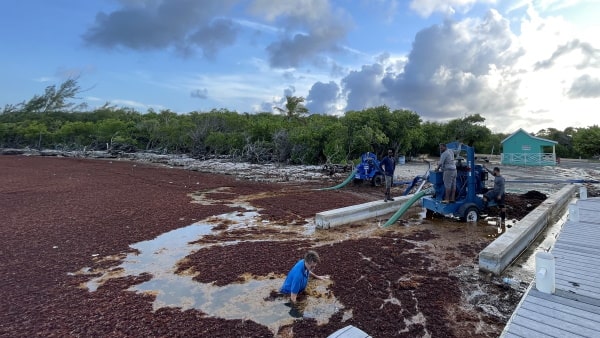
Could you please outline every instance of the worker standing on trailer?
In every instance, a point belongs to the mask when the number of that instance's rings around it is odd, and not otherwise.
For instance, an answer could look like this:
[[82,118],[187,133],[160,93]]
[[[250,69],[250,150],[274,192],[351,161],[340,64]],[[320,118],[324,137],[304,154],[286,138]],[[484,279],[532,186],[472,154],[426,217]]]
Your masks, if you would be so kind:
[[446,144],[440,142],[440,150],[441,154],[440,159],[437,170],[443,170],[443,179],[445,190],[445,194],[442,203],[451,203],[455,202],[457,170],[454,157],[454,152],[450,149],[447,148]]
[[384,171],[385,181],[385,195],[384,202],[391,201],[395,201],[391,196],[391,189],[393,181],[393,177],[396,165],[396,161],[394,157],[394,152],[391,148],[388,151],[388,156],[384,157],[380,164],[380,168],[383,173]]

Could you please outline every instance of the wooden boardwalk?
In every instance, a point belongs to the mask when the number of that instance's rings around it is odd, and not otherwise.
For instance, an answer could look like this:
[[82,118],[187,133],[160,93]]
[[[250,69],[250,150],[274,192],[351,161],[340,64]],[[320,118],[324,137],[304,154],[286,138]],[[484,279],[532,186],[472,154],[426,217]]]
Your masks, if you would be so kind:
[[540,292],[535,287],[535,283],[529,288],[502,333],[502,337],[600,337],[600,198],[590,198],[576,201],[579,212],[579,220],[575,221],[570,218],[563,226],[553,247],[550,251],[555,258],[555,293],[551,294]]

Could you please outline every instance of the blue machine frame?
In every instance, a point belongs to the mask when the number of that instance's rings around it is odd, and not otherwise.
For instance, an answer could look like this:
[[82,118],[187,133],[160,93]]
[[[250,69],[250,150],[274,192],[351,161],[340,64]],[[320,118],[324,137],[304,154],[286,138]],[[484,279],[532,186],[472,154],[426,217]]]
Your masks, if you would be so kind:
[[377,158],[376,154],[368,152],[361,155],[361,161],[356,167],[356,172],[354,178],[356,180],[369,181],[375,186],[379,186],[383,184],[385,179],[383,173],[380,168],[380,162]]
[[[455,203],[442,203],[445,191],[443,180],[443,172],[434,170],[430,170],[428,178],[429,182],[433,185],[434,193],[429,196],[423,197],[422,201],[423,207],[431,211],[448,216],[452,216],[457,217],[465,221],[477,221],[484,208],[482,195],[485,190],[485,183],[488,177],[488,172],[484,169],[482,165],[475,164],[475,151],[473,147],[457,142],[447,143],[447,148],[453,150],[455,154],[457,173]],[[466,152],[466,158],[460,156],[462,152]],[[488,206],[495,206],[491,200]]]

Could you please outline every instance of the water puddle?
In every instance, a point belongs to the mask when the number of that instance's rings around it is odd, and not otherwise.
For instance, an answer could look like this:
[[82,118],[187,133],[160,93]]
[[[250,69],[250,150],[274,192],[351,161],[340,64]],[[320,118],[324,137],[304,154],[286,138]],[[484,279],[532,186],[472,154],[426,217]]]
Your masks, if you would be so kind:
[[[156,297],[152,308],[156,310],[165,307],[175,307],[183,310],[197,309],[211,316],[229,319],[251,320],[266,326],[276,334],[280,326],[291,324],[299,317],[313,318],[320,324],[326,323],[332,315],[343,307],[327,289],[328,284],[311,280],[307,289],[308,295],[299,307],[293,308],[287,305],[288,299],[270,297],[272,291],[279,289],[285,279],[274,276],[258,279],[248,278],[245,282],[220,286],[193,281],[193,276],[177,275],[174,272],[179,261],[208,244],[189,244],[214,233],[213,229],[215,224],[224,223],[231,229],[253,226],[256,222],[255,218],[259,216],[255,211],[232,213],[210,217],[210,223],[200,222],[165,233],[152,240],[136,243],[130,246],[138,252],[126,255],[118,267],[112,269],[101,276],[90,280],[85,285],[90,292],[96,291],[103,283],[112,278],[128,276],[138,276],[145,273],[152,275],[151,280],[133,286],[128,290],[143,293],[150,293]],[[84,268],[76,274],[87,274],[92,273],[89,268]]]
[[[321,298],[307,297],[300,309],[286,305],[288,299],[282,298],[268,300],[272,290],[276,290],[282,285],[284,278],[277,278],[260,280],[252,279],[240,284],[231,284],[221,287],[194,281],[189,276],[173,276],[157,278],[130,288],[131,291],[144,292],[150,293],[156,296],[153,306],[154,311],[164,307],[177,307],[183,310],[192,309],[197,309],[211,316],[229,319],[237,319],[250,320],[266,326],[275,334],[281,326],[292,324],[297,317],[313,318],[320,324],[326,323],[333,314],[343,307],[333,298]],[[312,286],[311,293],[316,292],[322,294],[327,292],[324,286]]]
[[214,225],[206,224],[196,223],[186,227],[174,230],[163,234],[152,240],[139,242],[129,246],[133,249],[137,249],[138,253],[130,253],[117,268],[112,270],[119,272],[106,273],[102,276],[93,279],[88,282],[86,286],[90,291],[94,291],[108,279],[125,276],[138,276],[144,273],[150,273],[156,278],[162,278],[165,276],[176,276],[173,274],[177,262],[194,251],[200,249],[201,245],[189,245],[188,243],[211,233]]
[[487,217],[481,222],[485,225],[485,229],[486,236],[490,238],[494,238],[494,239],[499,237],[506,232],[506,230],[514,226],[518,223],[516,219],[505,220],[503,223],[499,217]]

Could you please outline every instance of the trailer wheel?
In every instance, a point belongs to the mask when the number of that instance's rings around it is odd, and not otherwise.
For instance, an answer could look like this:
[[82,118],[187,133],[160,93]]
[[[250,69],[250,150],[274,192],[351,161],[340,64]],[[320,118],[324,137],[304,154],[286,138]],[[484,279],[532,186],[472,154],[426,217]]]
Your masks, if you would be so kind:
[[479,219],[479,212],[478,208],[474,206],[471,206],[467,208],[462,217],[463,221],[476,223]]
[[433,219],[437,216],[440,216],[435,212],[434,211],[427,209],[425,209],[425,219]]
[[385,179],[383,175],[379,174],[377,175],[375,175],[372,179],[372,185],[378,187],[383,185]]

